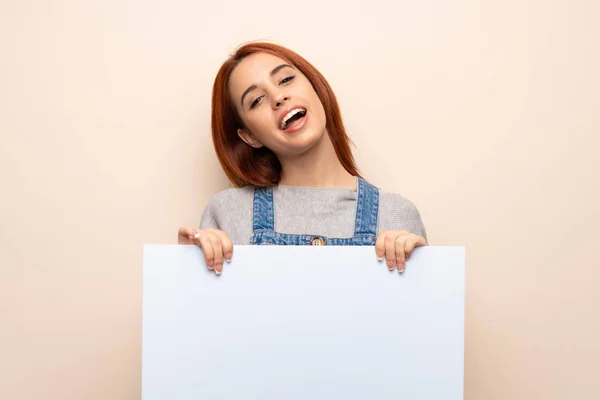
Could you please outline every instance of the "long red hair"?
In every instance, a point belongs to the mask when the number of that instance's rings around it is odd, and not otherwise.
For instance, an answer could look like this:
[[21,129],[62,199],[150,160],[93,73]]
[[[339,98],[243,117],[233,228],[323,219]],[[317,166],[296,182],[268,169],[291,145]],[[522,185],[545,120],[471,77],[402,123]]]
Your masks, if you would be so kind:
[[264,187],[277,185],[281,178],[281,165],[275,154],[265,147],[256,149],[243,142],[236,131],[243,126],[229,95],[228,84],[232,71],[245,57],[258,52],[268,53],[284,60],[294,66],[308,78],[322,103],[326,114],[326,127],[339,160],[344,168],[354,176],[360,176],[350,146],[351,142],[345,130],[338,103],[332,89],[321,73],[305,59],[291,50],[275,44],[260,42],[254,42],[242,46],[224,62],[218,72],[213,85],[211,125],[213,142],[217,156],[226,174],[232,183],[239,188],[248,185]]

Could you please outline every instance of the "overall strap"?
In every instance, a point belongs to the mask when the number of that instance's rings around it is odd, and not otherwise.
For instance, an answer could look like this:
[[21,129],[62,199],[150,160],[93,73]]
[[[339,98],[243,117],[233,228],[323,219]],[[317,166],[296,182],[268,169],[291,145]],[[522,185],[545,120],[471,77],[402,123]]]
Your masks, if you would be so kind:
[[360,178],[357,178],[358,193],[357,196],[357,205],[355,227],[355,236],[371,235],[376,236],[377,232],[377,227],[379,207],[379,189],[373,185]]
[[253,232],[274,231],[274,211],[273,188],[269,187],[255,187],[253,206]]

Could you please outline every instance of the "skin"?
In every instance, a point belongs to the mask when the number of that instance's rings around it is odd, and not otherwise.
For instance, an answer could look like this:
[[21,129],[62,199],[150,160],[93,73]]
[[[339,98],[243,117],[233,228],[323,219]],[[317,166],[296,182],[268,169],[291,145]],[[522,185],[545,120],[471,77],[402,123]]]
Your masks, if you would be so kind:
[[[308,79],[299,71],[282,59],[266,53],[256,53],[242,60],[230,75],[229,92],[244,126],[238,130],[238,135],[247,145],[257,148],[265,146],[274,152],[280,161],[282,168],[280,185],[329,188],[356,188],[355,177],[346,171],[338,159],[326,129],[326,119],[323,105]],[[223,260],[230,261],[233,255],[233,244],[225,232],[214,229],[205,230],[181,227],[178,234],[178,244],[198,244],[203,250],[208,268],[219,275],[223,272]],[[375,245],[376,255],[380,262],[385,258],[389,270],[403,272],[407,261],[415,247],[428,245],[424,238],[406,231],[386,231],[379,234]],[[290,106],[300,106],[307,110],[307,119],[302,129],[292,133],[283,132],[279,127],[281,117]]]

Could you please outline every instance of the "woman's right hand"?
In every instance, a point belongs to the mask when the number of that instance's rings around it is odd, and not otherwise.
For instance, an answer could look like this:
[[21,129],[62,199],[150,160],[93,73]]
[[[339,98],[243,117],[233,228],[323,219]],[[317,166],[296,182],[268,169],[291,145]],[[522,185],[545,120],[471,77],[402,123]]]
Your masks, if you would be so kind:
[[223,270],[223,259],[230,263],[233,253],[233,244],[226,233],[220,230],[214,229],[197,229],[181,227],[178,233],[178,244],[194,244],[199,246],[202,250],[205,256],[207,266],[209,270],[214,270],[217,275],[221,274]]

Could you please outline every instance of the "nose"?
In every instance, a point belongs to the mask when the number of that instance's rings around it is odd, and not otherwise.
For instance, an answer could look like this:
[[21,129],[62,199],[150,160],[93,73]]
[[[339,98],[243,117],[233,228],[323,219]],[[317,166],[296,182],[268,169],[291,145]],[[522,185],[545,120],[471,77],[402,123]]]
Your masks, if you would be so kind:
[[281,93],[274,97],[274,103],[273,105],[275,109],[277,109],[281,107],[287,102],[290,100],[290,96],[282,93]]

